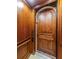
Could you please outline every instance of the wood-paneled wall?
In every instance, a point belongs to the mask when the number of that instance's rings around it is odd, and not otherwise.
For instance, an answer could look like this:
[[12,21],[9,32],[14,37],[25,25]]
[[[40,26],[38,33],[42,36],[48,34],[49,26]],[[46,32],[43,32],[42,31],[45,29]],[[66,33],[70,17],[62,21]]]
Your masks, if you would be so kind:
[[[23,43],[19,48],[18,49],[18,54],[22,53],[22,55],[17,55],[21,57],[18,57],[18,59],[22,58],[27,52],[29,50],[32,52],[33,50],[34,49],[30,48],[32,45],[32,48],[34,43],[32,42],[32,35],[35,27],[34,26],[35,14],[34,10],[30,9],[27,5],[23,3],[24,5],[25,6],[21,9],[17,8],[17,42],[18,46],[19,44]],[[62,9],[61,11],[62,6],[61,2],[63,1],[59,0],[58,1],[58,14],[57,19],[57,59],[62,59]],[[55,25],[56,21],[53,21],[52,26],[53,24],[54,29],[52,31],[54,32],[52,33],[56,35],[56,28],[55,30],[56,25],[55,27],[56,23]],[[45,42],[48,42],[48,41],[44,40],[46,41],[42,40],[41,38],[41,43],[44,43],[44,41],[46,44],[49,44],[49,48],[48,46],[46,47],[45,45],[45,48],[50,49],[50,45],[51,44]],[[43,28],[47,30],[45,32],[51,31],[50,30],[49,26],[46,26],[46,29],[44,26]],[[25,43],[25,44],[23,42],[25,42],[29,40],[30,37],[31,41],[30,39],[29,43]],[[53,48],[52,52],[54,50],[56,50],[56,49],[54,49],[56,47],[52,46],[55,47]],[[56,36],[53,37],[56,39]],[[48,25],[50,25],[49,22]],[[56,43],[52,44],[55,45],[55,44]],[[30,49],[27,48],[29,47]],[[25,56],[24,59],[26,58]],[[39,32],[41,32],[40,30]]]
[[17,49],[17,59],[28,59],[31,54],[32,54],[33,50],[33,45],[32,47],[33,43],[30,38],[29,41],[26,43],[25,43],[19,47]]
[[34,29],[34,19],[35,21],[34,17],[35,18],[34,14],[34,10],[30,9],[27,5],[22,2],[24,6],[22,7],[24,8],[18,8],[17,6],[17,59],[28,59],[29,55],[33,53],[34,49],[34,44],[32,36]]
[[31,34],[34,29],[34,19],[35,15],[34,17],[34,11],[28,7],[28,6],[24,4],[24,7],[22,9],[18,9],[17,14],[17,40],[18,38],[17,42],[19,43],[25,40],[26,40],[27,37],[31,35]]

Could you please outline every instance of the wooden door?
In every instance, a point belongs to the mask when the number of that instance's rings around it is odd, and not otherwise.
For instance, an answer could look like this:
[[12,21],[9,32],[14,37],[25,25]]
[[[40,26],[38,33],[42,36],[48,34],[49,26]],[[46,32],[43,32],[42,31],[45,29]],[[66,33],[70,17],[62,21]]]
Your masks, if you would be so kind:
[[23,7],[20,8],[19,6],[17,9],[17,59],[28,59],[31,54],[35,51],[34,48],[34,40],[33,36],[34,32],[34,10],[31,9],[25,4],[21,1],[19,2],[24,5],[23,6]]
[[38,43],[37,47],[39,47],[37,49],[46,53],[50,54],[54,56],[56,56],[56,13],[55,9],[49,10],[51,9],[47,9],[47,10],[40,12],[37,17],[38,24],[36,25],[38,25],[37,28],[38,26],[37,31],[37,45]]

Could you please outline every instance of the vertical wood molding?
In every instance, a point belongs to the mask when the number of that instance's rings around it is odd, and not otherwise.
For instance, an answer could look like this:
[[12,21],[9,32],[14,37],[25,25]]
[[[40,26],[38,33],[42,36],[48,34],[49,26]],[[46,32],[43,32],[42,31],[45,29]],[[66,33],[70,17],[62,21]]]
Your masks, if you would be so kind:
[[58,0],[58,4],[57,2],[58,8],[57,6],[58,10],[57,23],[57,59],[62,59],[62,0]]

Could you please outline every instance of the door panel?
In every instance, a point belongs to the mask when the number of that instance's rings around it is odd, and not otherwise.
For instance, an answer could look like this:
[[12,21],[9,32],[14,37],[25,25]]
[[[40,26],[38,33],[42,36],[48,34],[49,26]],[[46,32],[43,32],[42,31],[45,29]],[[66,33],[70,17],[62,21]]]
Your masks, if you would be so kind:
[[38,19],[38,24],[37,28],[38,26],[37,32],[38,30],[37,35],[38,37],[37,38],[38,46],[37,44],[38,50],[45,52],[54,56],[56,56],[56,15],[54,14],[56,14],[53,10],[49,10],[47,11],[46,11],[39,13],[38,17],[37,21]]

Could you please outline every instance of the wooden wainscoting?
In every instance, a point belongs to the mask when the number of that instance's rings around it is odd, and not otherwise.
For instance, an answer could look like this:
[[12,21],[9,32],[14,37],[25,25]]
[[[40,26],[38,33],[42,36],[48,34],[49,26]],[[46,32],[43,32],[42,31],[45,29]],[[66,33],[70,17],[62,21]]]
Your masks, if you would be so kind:
[[17,50],[17,59],[28,59],[29,57],[33,52],[33,43],[31,38],[28,39],[28,40],[22,43],[17,46],[18,47]]

